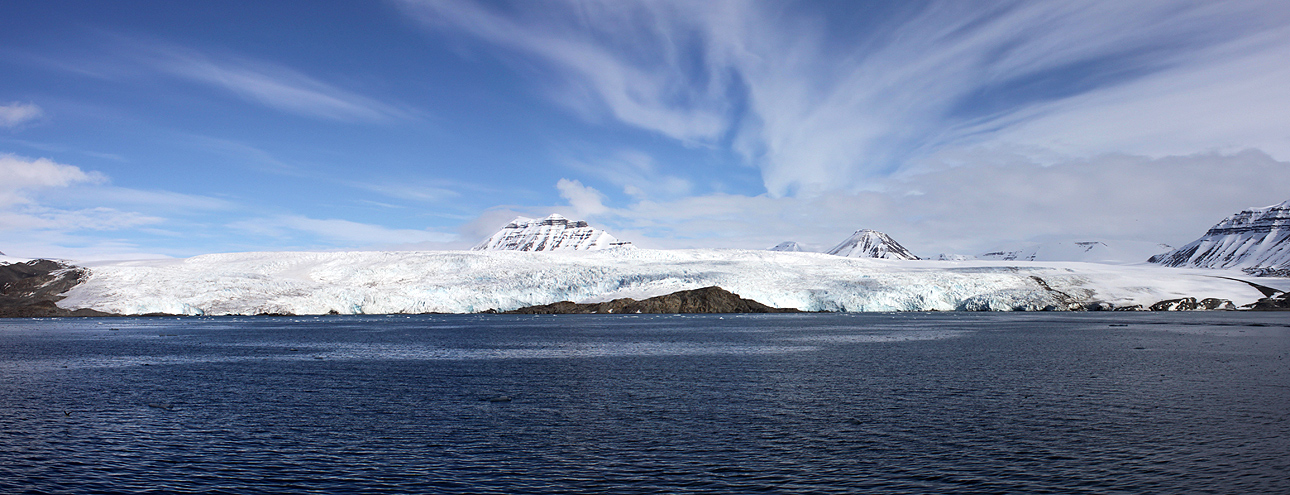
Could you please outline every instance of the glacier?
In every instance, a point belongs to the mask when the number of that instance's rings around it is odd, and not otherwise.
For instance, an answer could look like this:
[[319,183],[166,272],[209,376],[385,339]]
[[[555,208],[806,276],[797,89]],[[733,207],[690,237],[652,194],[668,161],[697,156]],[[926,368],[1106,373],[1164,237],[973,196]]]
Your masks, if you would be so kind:
[[82,263],[91,272],[85,281],[69,290],[57,305],[67,309],[87,308],[118,314],[162,313],[196,315],[257,314],[330,314],[459,313],[512,309],[561,301],[600,302],[625,297],[640,299],[714,285],[770,306],[808,311],[1062,310],[1101,302],[1114,307],[1145,307],[1163,300],[1187,297],[1228,299],[1238,305],[1253,303],[1263,295],[1253,287],[1234,278],[1245,275],[1238,271],[1166,268],[1148,264],[1123,266],[1077,262],[929,261],[842,257],[820,253],[713,249],[657,250],[620,246],[597,250],[528,251],[274,252],[211,254],[182,259]]
[[1172,267],[1229,268],[1238,268],[1248,273],[1259,275],[1269,274],[1282,275],[1290,274],[1290,200],[1276,205],[1247,209],[1225,218],[1209,230],[1199,239],[1168,253],[1151,257],[1150,262]]
[[553,214],[541,220],[524,217],[517,217],[493,235],[471,249],[478,251],[496,251],[500,250],[529,251],[595,250],[631,244],[628,242],[620,241],[603,230],[590,226],[584,221],[571,221],[558,214]]

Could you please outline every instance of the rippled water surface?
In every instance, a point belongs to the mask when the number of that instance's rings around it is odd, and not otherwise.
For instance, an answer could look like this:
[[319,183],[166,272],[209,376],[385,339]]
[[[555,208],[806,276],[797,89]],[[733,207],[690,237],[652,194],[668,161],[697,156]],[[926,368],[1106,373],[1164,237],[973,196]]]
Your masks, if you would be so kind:
[[0,492],[459,492],[463,493],[672,492],[775,492],[1290,493],[1290,314],[1216,313],[965,314],[959,313],[679,316],[650,315],[135,318],[0,321]]

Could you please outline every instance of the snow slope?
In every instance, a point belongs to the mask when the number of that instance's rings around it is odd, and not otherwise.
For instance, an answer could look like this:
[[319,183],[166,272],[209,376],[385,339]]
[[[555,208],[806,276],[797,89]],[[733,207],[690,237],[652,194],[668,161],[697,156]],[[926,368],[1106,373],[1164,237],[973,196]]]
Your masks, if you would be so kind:
[[477,251],[493,251],[502,250],[525,251],[594,250],[629,244],[618,240],[607,232],[590,226],[584,221],[570,221],[558,214],[553,214],[541,220],[518,217],[493,235],[471,249]]
[[1262,273],[1280,271],[1290,271],[1290,200],[1273,206],[1248,209],[1226,218],[1210,229],[1201,238],[1171,252],[1151,258],[1152,262],[1175,267],[1226,268],[1240,268],[1250,273]]
[[919,259],[885,233],[867,229],[857,231],[850,237],[829,251],[828,254],[856,258],[873,258],[907,260],[915,260]]
[[1137,241],[1059,241],[1045,243],[1031,244],[1023,247],[1006,249],[998,249],[979,255],[977,258],[1006,261],[1070,261],[1123,264],[1144,263],[1152,256],[1167,252],[1174,248],[1166,244]]
[[769,251],[788,252],[802,252],[807,251],[800,244],[794,241],[785,241],[769,249]]
[[1116,306],[1149,305],[1162,300],[1184,297],[1229,299],[1240,306],[1262,296],[1248,284],[1214,276],[1238,276],[1242,273],[1163,268],[1155,265],[1123,266],[1082,263],[1040,263],[984,261],[906,261],[832,256],[828,254],[753,250],[652,250],[621,247],[596,251],[336,252],[276,252],[203,255],[186,259],[104,262],[89,265],[90,279],[69,291],[59,305],[71,309],[86,307],[114,313],[237,314],[278,313],[282,314],[472,312],[490,309],[504,310],[565,300],[595,302],[622,297],[642,298],[715,285],[771,306],[807,310],[854,311],[1063,309],[1070,303],[1108,302]]

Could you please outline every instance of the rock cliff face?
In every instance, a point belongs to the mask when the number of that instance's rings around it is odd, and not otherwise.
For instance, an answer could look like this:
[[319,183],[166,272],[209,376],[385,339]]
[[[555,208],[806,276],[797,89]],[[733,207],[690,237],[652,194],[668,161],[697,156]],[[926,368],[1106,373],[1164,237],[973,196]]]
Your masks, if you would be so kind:
[[1168,253],[1150,257],[1149,261],[1167,266],[1226,269],[1239,268],[1253,275],[1266,276],[1281,276],[1290,275],[1290,200],[1277,205],[1248,209],[1228,217],[1207,231],[1203,237]]
[[905,260],[917,260],[918,258],[885,233],[867,229],[863,229],[858,231],[828,252],[829,254],[847,257],[892,259]]
[[86,269],[49,260],[35,260],[27,262],[0,265],[0,317],[102,316],[108,314],[88,309],[80,309],[72,311],[57,307],[55,303],[63,298],[62,294],[83,281],[89,275]]
[[692,290],[682,291],[638,301],[629,297],[606,302],[581,304],[565,301],[544,305],[527,307],[505,312],[511,314],[633,314],[637,313],[658,314],[699,313],[790,313],[801,312],[796,309],[788,309],[774,308],[749,299],[744,299],[719,287],[714,286]]
[[501,250],[522,251],[544,251],[595,250],[630,244],[619,240],[602,230],[590,226],[584,221],[571,221],[558,214],[553,214],[543,219],[532,219],[524,217],[518,217],[489,238],[471,249],[477,251],[497,251]]

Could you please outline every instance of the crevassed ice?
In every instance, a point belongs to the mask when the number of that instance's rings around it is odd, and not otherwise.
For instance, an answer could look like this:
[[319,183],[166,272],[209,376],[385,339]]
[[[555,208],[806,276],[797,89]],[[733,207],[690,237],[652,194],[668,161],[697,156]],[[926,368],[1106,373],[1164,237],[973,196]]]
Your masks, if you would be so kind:
[[1118,266],[1087,263],[1036,263],[987,261],[904,261],[832,256],[826,254],[751,250],[659,250],[619,248],[595,251],[324,252],[238,253],[200,256],[186,259],[104,263],[92,267],[88,281],[72,289],[58,305],[67,308],[89,308],[116,313],[235,314],[282,313],[304,314],[446,313],[469,313],[491,309],[504,310],[559,301],[594,302],[623,297],[642,298],[716,285],[767,305],[811,311],[1036,310],[1078,302],[1105,301],[1120,307],[1182,297],[1218,297],[1246,305],[1262,296],[1248,284],[1216,277],[1214,271],[1164,268],[1157,265]]

